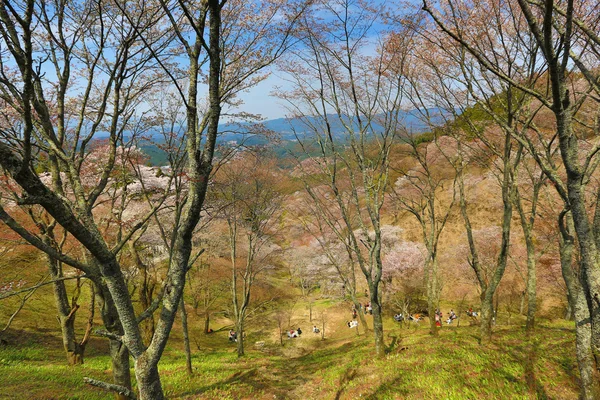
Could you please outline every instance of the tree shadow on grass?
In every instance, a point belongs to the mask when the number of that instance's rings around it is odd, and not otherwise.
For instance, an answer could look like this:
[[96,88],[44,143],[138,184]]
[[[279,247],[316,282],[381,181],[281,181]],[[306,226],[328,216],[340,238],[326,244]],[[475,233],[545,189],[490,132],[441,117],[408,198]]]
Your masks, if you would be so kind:
[[390,395],[390,392],[394,394],[395,398],[402,398],[409,395],[409,391],[402,387],[405,383],[399,374],[393,378],[387,381],[378,386],[375,390],[366,397],[364,397],[368,400],[377,400],[383,398]]
[[347,385],[347,384],[355,378],[357,374],[357,370],[355,368],[351,367],[346,370],[344,374],[341,378],[340,381],[340,385],[337,391],[335,396],[335,400],[339,400]]
[[[508,355],[523,366],[525,381],[530,392],[535,395],[537,399],[549,399],[544,387],[536,375],[535,366],[538,360],[539,348],[539,344],[536,342],[529,342],[524,344],[522,353],[517,349],[507,352]],[[507,380],[516,380],[517,378],[509,374],[507,374],[502,370],[497,371],[504,375]]]
[[[176,394],[173,398],[195,397],[219,388],[224,388],[241,391],[248,387],[252,387],[253,392],[268,391],[272,392],[276,398],[294,398],[294,390],[312,380],[320,371],[335,367],[340,365],[339,353],[352,352],[356,346],[360,346],[360,342],[356,343],[346,343],[340,346],[310,352],[297,357],[278,357],[270,360],[261,370],[257,367],[244,371],[239,371],[228,378],[194,390]],[[336,398],[340,397],[347,384],[356,377],[358,371],[350,366],[340,379],[340,384]]]
[[170,398],[183,398],[183,397],[200,395],[206,392],[222,387],[233,384],[246,384],[258,390],[264,389],[267,386],[257,378],[258,374],[258,370],[254,368],[244,372],[237,372],[227,379],[210,385],[205,386],[193,391],[184,392]]

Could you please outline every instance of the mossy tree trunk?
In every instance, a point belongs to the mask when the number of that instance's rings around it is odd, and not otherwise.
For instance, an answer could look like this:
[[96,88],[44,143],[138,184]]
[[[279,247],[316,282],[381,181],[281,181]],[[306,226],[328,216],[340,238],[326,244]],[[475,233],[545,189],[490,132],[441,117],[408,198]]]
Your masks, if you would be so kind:
[[559,217],[558,224],[560,233],[559,238],[559,248],[562,274],[566,284],[569,304],[575,320],[576,338],[576,353],[578,368],[580,376],[581,399],[590,400],[600,398],[600,388],[598,384],[596,365],[592,351],[592,342],[591,320],[586,298],[580,278],[573,268],[573,252],[575,244],[573,220],[570,212],[563,211]]

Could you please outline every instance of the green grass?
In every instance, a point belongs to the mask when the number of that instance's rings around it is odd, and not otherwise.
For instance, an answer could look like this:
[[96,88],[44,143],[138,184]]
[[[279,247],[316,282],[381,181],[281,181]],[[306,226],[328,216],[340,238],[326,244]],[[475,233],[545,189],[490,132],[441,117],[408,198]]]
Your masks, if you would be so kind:
[[[248,343],[248,356],[238,359],[223,333],[208,336],[197,334],[195,339],[202,350],[196,350],[193,357],[194,375],[189,377],[185,372],[184,357],[179,339],[174,339],[165,353],[160,368],[164,391],[169,398],[200,399],[275,399],[345,399],[363,398],[372,399],[531,399],[537,398],[576,399],[578,393],[577,370],[574,354],[574,332],[571,325],[563,322],[540,325],[533,336],[527,339],[522,328],[517,326],[496,326],[493,344],[486,348],[478,345],[478,328],[467,326],[441,328],[439,339],[430,337],[425,326],[407,329],[386,321],[387,333],[400,339],[383,360],[373,357],[372,335],[356,337],[355,332],[338,327],[325,342],[310,334],[298,340],[286,341],[283,348],[271,342],[259,352]],[[53,399],[109,399],[111,395],[82,384],[83,376],[110,381],[110,360],[102,350],[103,342],[99,339],[92,343],[85,364],[79,367],[65,366],[58,338],[48,339],[49,333],[45,333],[47,344],[39,344],[38,332],[20,331],[18,345],[0,348],[0,372],[3,394],[10,398]]]

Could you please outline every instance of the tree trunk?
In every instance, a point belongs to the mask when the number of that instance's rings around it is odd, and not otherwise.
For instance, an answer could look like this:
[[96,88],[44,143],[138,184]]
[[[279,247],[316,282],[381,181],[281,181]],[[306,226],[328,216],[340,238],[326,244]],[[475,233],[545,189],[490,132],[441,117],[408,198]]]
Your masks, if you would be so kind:
[[435,313],[437,308],[439,304],[438,293],[438,285],[437,262],[435,256],[430,256],[431,258],[429,262],[426,271],[426,283],[427,293],[428,313],[430,324],[430,333],[434,336],[438,336],[438,329],[436,325],[435,317]]
[[184,342],[184,346],[186,358],[186,369],[188,374],[191,375],[193,374],[192,365],[190,344],[188,327],[187,314],[185,307],[185,303],[183,297],[183,293],[181,298],[180,303],[182,326],[182,330]]
[[480,343],[483,345],[487,345],[491,342],[492,332],[493,306],[493,294],[487,291],[482,294],[481,299],[481,310],[480,327],[481,339]]
[[574,320],[574,315],[572,306],[570,302],[568,300],[567,302],[567,306],[565,312],[564,319],[567,320]]
[[241,357],[245,355],[244,348],[244,339],[243,335],[244,323],[243,318],[239,318],[237,325],[236,323],[237,341],[237,353],[238,357]]
[[360,303],[354,294],[351,293],[353,303],[358,315],[360,322],[360,323],[363,327],[363,331],[366,335],[368,333],[369,329],[365,316],[366,311],[363,306],[362,308]]
[[527,298],[528,302],[527,317],[526,328],[527,332],[532,332],[535,327],[535,315],[537,307],[537,302],[536,297],[537,293],[536,274],[535,252],[533,248],[533,242],[531,242],[531,246],[528,242],[527,247]]
[[382,314],[382,310],[378,295],[378,289],[376,285],[369,285],[371,306],[373,310],[373,329],[375,341],[376,353],[377,357],[385,357],[385,346],[383,328]]
[[85,348],[78,343],[76,339],[74,327],[74,318],[70,318],[60,315],[59,318],[61,327],[63,343],[69,365],[80,365],[84,363],[84,352]]
[[[531,215],[528,217],[524,209],[518,186],[515,183],[514,197],[515,203],[520,219],[522,229],[526,246],[527,260],[527,266],[526,289],[524,293],[527,297],[528,305],[526,331],[531,334],[535,327],[535,315],[537,307],[536,259],[535,248],[535,244],[533,238],[533,231],[536,215],[538,197],[542,179],[538,181],[534,182],[533,193],[531,204]],[[523,305],[524,295],[522,298],[520,313],[523,314]]]
[[207,308],[205,312],[204,325],[204,331],[205,333],[209,333],[210,327],[210,313],[208,309]]
[[526,291],[523,291],[521,295],[520,307],[519,308],[519,314],[522,315],[524,314],[525,301],[526,297]]
[[[130,366],[129,353],[125,345],[123,345],[120,341],[109,339],[109,349],[111,357],[114,383],[125,388],[131,389],[131,383]],[[128,398],[117,393],[114,397],[118,400],[125,400]],[[138,385],[139,387],[139,380]]]
[[496,290],[495,295],[495,303],[492,321],[493,326],[494,325],[496,325],[499,311],[499,294]]
[[[527,313],[526,331],[530,333],[535,329],[535,315],[537,307],[537,301],[536,297],[537,293],[536,272],[535,246],[533,238],[533,227],[535,219],[535,213],[537,202],[537,193],[539,193],[539,185],[535,184],[531,210],[531,215],[528,219],[524,209],[518,187],[515,186],[514,197],[516,207],[519,214],[522,229],[526,246],[527,260],[526,295],[528,308]],[[523,300],[521,303],[521,314],[523,307]]]
[[135,371],[137,382],[139,394],[138,400],[162,400],[165,398],[163,392],[157,365],[148,361],[147,358],[148,354],[146,352],[135,361]]
[[[600,397],[600,393],[598,385],[594,375],[595,365],[595,361],[593,356],[591,343],[592,339],[591,320],[588,305],[586,301],[586,297],[579,278],[573,269],[572,262],[572,255],[574,244],[574,240],[572,233],[574,230],[572,217],[568,214],[563,213],[559,219],[560,234],[559,239],[559,248],[562,274],[567,287],[567,295],[570,308],[573,312],[575,318],[576,338],[576,354],[580,378],[580,386],[581,388],[580,399],[595,399]],[[565,215],[567,224],[565,227],[561,218]]]
[[84,363],[84,352],[85,346],[81,346],[77,340],[74,325],[76,312],[79,307],[75,302],[70,306],[67,291],[65,285],[64,280],[56,280],[62,277],[62,270],[59,261],[47,255],[48,266],[52,279],[56,281],[53,284],[53,289],[54,297],[58,313],[58,318],[61,330],[61,334],[68,364],[71,365],[79,365]]
[[[126,346],[117,340],[109,339],[109,347],[112,364],[113,376],[114,384],[125,387],[131,391],[131,382],[129,353]],[[120,322],[119,317],[111,296],[104,282],[94,281],[98,303],[101,311],[101,315],[104,325],[108,332],[113,333],[119,336],[123,336],[123,329]],[[117,400],[125,400],[124,396],[117,394],[116,397]]]
[[[481,301],[481,344],[484,345],[491,343],[492,329],[492,324],[496,316],[494,312],[494,296],[506,269],[508,254],[510,243],[511,225],[513,210],[513,204],[515,187],[511,179],[512,173],[512,168],[510,155],[511,151],[510,135],[506,135],[504,149],[504,166],[502,188],[503,212],[501,245],[495,268],[484,290],[482,287]],[[499,299],[496,300],[496,314],[497,314],[499,303]]]

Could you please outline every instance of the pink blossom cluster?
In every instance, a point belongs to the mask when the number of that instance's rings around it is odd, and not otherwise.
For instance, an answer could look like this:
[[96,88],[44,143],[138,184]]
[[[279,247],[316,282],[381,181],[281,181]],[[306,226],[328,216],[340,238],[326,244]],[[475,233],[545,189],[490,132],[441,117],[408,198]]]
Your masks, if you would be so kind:
[[13,290],[22,288],[27,282],[25,280],[21,279],[20,280],[15,282],[16,281],[9,282],[0,287],[0,294],[4,294],[13,291]]
[[425,247],[422,243],[407,241],[397,241],[395,245],[387,250],[383,257],[383,277],[388,280],[390,279],[399,278],[406,273],[413,272],[410,270],[417,270],[423,268],[426,257],[426,251]]

